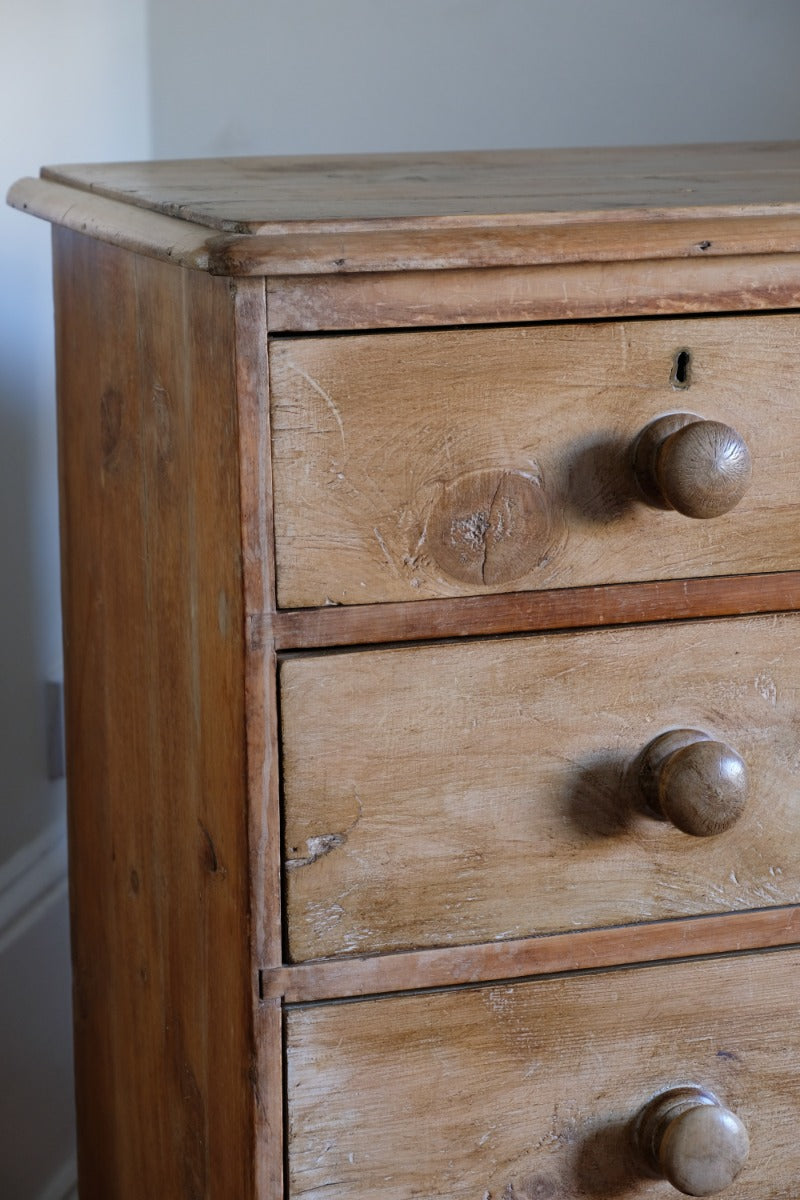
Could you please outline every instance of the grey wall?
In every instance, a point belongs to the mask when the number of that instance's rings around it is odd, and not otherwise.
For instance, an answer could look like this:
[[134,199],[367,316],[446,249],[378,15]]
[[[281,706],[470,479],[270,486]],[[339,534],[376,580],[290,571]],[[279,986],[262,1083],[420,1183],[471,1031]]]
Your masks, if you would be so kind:
[[[41,163],[191,155],[570,145],[800,137],[800,4],[793,0],[226,0],[31,0],[21,5],[5,0],[0,53],[3,136],[0,140],[0,183],[37,171]],[[48,229],[42,224],[0,208],[0,871],[0,1060],[5,1103],[0,1106],[0,1194],[6,1200],[61,1200],[72,1188],[72,1131],[62,785],[47,782],[44,769],[43,682],[60,670],[53,360]]]
[[800,5],[794,0],[335,0],[227,0],[222,23],[217,0],[164,0],[151,6],[150,43],[154,124],[153,151],[159,157],[191,154],[316,152],[570,145],[797,137],[800,132],[800,72],[795,68],[800,44]]

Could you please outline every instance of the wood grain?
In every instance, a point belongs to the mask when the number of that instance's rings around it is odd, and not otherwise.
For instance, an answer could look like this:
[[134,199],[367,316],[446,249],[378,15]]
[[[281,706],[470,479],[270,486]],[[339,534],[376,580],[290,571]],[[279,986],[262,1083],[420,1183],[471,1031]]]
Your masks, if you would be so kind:
[[775,574],[675,580],[522,593],[371,605],[337,606],[254,614],[248,627],[254,646],[273,645],[277,650],[308,649],[434,639],[610,625],[638,622],[789,611],[800,607],[800,572],[780,572]]
[[[667,281],[682,278],[697,292],[700,279],[726,280],[728,288],[735,283],[731,271],[734,261],[753,262],[749,273],[757,277],[764,258],[777,254],[793,258],[800,247],[800,217],[760,214],[736,218],[703,213],[702,218],[670,217],[663,221],[646,218],[631,239],[632,221],[628,215],[618,220],[596,217],[552,227],[520,214],[512,223],[500,223],[497,218],[408,229],[408,222],[383,231],[372,222],[359,232],[347,229],[240,236],[223,233],[207,240],[208,270],[233,276],[285,276],[299,282],[393,273],[395,279],[402,273],[529,268],[547,270],[548,266],[630,264],[632,278],[647,276],[636,269],[646,263],[649,273]],[[770,272],[760,271],[762,286],[772,276],[773,287],[785,276],[780,263]],[[609,300],[617,291],[612,281]]]
[[426,227],[447,222],[462,227],[478,216],[490,225],[524,212],[544,226],[569,223],[574,214],[624,214],[630,224],[646,214],[701,215],[800,215],[800,142],[597,148],[349,155],[249,157],[46,167],[43,177],[69,185],[228,232],[305,231],[392,227]]
[[526,266],[551,263],[604,262],[796,253],[800,248],[800,143],[752,145],[517,151],[438,154],[252,158],[48,167],[40,181],[22,180],[9,192],[10,203],[54,222],[197,268],[228,275],[302,275]]
[[251,614],[274,608],[275,598],[269,411],[269,383],[266,347],[266,307],[262,281],[239,281],[232,292],[236,319],[236,390],[238,406],[238,474],[240,483],[243,596],[247,649],[245,681],[249,812],[249,843],[253,909],[252,948],[255,961],[281,961],[282,939],[280,873],[280,841],[279,754],[277,739],[274,648],[267,642],[250,636]]
[[[800,307],[800,143],[779,145],[226,160],[52,168],[11,188],[10,203],[59,225],[54,238],[79,1159],[81,1200],[310,1200],[467,1200],[662,1195],[630,1155],[630,1123],[655,1092],[686,1082],[713,1089],[749,1129],[754,1152],[730,1199],[795,1200],[797,1175],[796,980],[800,939],[800,872],[796,828],[800,560],[792,466],[798,437],[796,314],[744,312]],[[679,409],[724,422],[742,434],[755,462],[751,490],[731,514],[698,523],[645,507],[629,469],[632,440],[652,417]],[[643,813],[630,764],[659,731],[681,725],[706,731],[741,753],[751,780],[739,820],[719,837],[691,838]]]
[[[273,329],[319,329],[529,319],[546,317],[619,315],[630,312],[700,311],[787,306],[797,302],[800,217],[765,213],[755,216],[646,219],[635,239],[630,236],[630,218],[558,226],[482,222],[474,228],[423,226],[412,230],[376,228],[372,221],[361,231],[287,233],[281,228],[269,234],[219,233],[201,224],[56,182],[25,178],[14,184],[7,195],[10,205],[55,224],[159,260],[228,277],[275,277],[270,286]],[[475,267],[488,272],[489,291],[476,286]]]
[[[787,448],[800,443],[797,397],[800,374],[794,349],[799,319],[793,315],[542,326],[272,340],[270,353],[278,595],[281,607],[351,604],[671,578],[794,569],[800,554],[794,490],[783,466]],[[753,486],[734,511],[706,522],[652,509],[641,501],[631,466],[631,449],[640,431],[657,416],[676,408],[730,424],[746,440],[753,462]],[[675,388],[672,377],[677,353],[691,351],[691,387]]]
[[285,1154],[284,1108],[285,1086],[283,1051],[284,1041],[284,1008],[281,1000],[260,996],[255,1018],[256,1055],[248,1066],[248,1078],[257,1099],[257,1116],[255,1148],[251,1165],[254,1177],[254,1193],[258,1200],[285,1200],[284,1172]]
[[263,999],[295,1004],[442,988],[480,982],[504,981],[595,969],[798,945],[800,941],[800,907],[792,906],[588,930],[460,947],[452,947],[332,960],[321,960],[266,969],[260,974]]
[[206,271],[210,269],[211,241],[206,228],[86,193],[71,187],[35,179],[25,178],[16,182],[8,193],[8,202],[19,210],[49,221],[55,226],[81,233],[105,243],[188,268]]
[[[247,636],[251,612],[275,605],[272,537],[268,378],[265,292],[262,280],[238,281],[231,293],[234,308],[238,451],[241,523],[241,554],[244,625],[241,630],[246,648],[244,674],[248,831],[247,871],[250,885],[249,968],[252,979],[255,964],[282,962],[283,936],[280,864],[280,770],[277,731],[276,668],[274,649]],[[254,1195],[260,1200],[284,1200],[282,1003],[267,999],[253,990],[254,1049],[247,1068],[256,1103],[253,1160]]]
[[[301,332],[490,324],[529,321],[590,319],[647,315],[657,316],[793,308],[800,306],[800,256],[796,252],[715,258],[657,259],[570,263],[551,265],[486,265],[481,269],[424,270],[425,262],[418,262],[405,271],[341,274],[332,263],[325,275],[288,276],[277,260],[270,264],[271,275],[267,282],[272,331]],[[482,243],[477,238],[469,254],[475,268]]]
[[141,1196],[253,1196],[255,1095],[248,1075],[254,1047],[250,958],[240,533],[232,314],[228,285],[58,230],[55,241],[71,892],[80,1191],[85,1200],[141,1200]]
[[[800,901],[800,859],[795,852],[797,721],[800,704],[800,618],[768,617],[299,657],[283,662],[280,675],[284,774],[286,913],[291,960],[521,937],[540,933]],[[646,814],[636,784],[638,755],[657,733],[680,726],[700,729],[735,748],[748,765],[751,796],[735,827],[716,837],[695,839]]]
[[725,1194],[731,1200],[792,1200],[799,1168],[796,1128],[800,1113],[796,1081],[800,1058],[796,1029],[798,951],[675,964],[550,980],[291,1009],[287,1021],[287,1090],[290,1126],[289,1195],[307,1200],[405,1200],[414,1195],[433,1200],[568,1198],[586,1194],[603,1200],[674,1195],[669,1185],[649,1180],[630,1148],[632,1122],[654,1094],[676,1084],[696,1083],[711,1090],[744,1121],[750,1136],[750,1160]]

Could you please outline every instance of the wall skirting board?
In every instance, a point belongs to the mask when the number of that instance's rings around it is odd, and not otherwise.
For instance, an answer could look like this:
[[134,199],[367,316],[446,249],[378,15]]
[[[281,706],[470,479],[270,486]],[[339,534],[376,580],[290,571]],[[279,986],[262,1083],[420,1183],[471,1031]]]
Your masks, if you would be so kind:
[[0,1060],[3,1064],[6,1095],[0,1095],[0,1124],[5,1136],[0,1141],[0,1192],[6,1200],[77,1200],[70,1025],[70,984],[66,834],[63,819],[47,827],[0,866],[0,978],[4,979],[0,1000]]
[[38,921],[51,906],[61,900],[67,893],[67,847],[65,826],[61,820],[44,829],[35,839],[24,846],[0,867],[0,957]]
[[77,1165],[75,1159],[70,1159],[54,1174],[42,1191],[38,1195],[37,1200],[78,1200],[77,1181]]

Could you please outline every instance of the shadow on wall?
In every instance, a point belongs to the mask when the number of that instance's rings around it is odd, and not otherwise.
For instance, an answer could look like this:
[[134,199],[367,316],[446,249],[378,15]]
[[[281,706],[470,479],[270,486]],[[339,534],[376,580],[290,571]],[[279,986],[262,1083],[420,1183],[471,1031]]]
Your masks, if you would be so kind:
[[0,363],[0,547],[3,581],[0,591],[0,761],[4,786],[0,794],[0,864],[27,842],[54,813],[36,813],[37,797],[32,792],[39,790],[40,748],[44,733],[35,636],[37,603],[34,588],[33,496],[35,486],[35,409],[20,382],[8,377]]
[[[48,782],[45,745],[43,648],[37,637],[43,618],[57,610],[57,598],[38,594],[47,544],[55,545],[53,529],[42,536],[43,494],[53,495],[52,479],[46,487],[40,478],[42,458],[40,438],[47,439],[46,419],[55,420],[54,412],[41,416],[31,381],[14,375],[9,351],[0,366],[0,551],[3,565],[0,592],[0,765],[3,783],[0,789],[0,980],[0,1059],[3,1083],[0,1093],[0,1193],[5,1200],[64,1200],[75,1183],[71,1045],[70,981],[63,784]],[[57,579],[57,563],[47,564],[49,577]]]
[[[37,372],[35,359],[45,354],[52,360],[52,337],[47,328],[37,337],[25,333],[9,305],[0,315],[0,489],[0,737],[0,765],[3,783],[0,793],[0,866],[49,826],[64,819],[65,791],[63,780],[50,781],[46,729],[46,679],[60,679],[60,615],[54,389],[51,364]],[[15,333],[24,343],[18,347],[14,344]]]

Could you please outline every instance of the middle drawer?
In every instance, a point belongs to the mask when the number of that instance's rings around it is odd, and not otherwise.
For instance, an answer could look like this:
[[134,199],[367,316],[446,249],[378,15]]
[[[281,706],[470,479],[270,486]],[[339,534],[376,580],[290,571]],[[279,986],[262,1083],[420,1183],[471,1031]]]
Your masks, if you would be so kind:
[[[800,766],[800,615],[791,614],[299,656],[282,661],[280,675],[284,796],[284,862],[290,960],[497,940],[557,931],[792,903],[800,900],[797,773]],[[726,832],[695,837],[650,814],[639,786],[642,751],[662,733],[688,729],[731,747],[746,765],[747,783],[741,814]],[[714,755],[697,769],[701,810],[704,788],[713,791]]]

